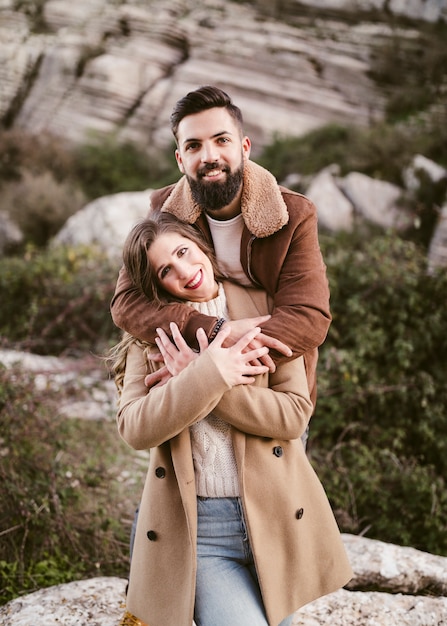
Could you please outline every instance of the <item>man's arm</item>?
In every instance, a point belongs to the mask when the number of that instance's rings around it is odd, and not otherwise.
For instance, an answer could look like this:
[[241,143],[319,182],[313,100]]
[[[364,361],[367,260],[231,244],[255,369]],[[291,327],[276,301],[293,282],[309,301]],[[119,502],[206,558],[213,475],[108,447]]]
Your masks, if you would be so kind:
[[[258,239],[254,242],[252,252],[252,266],[258,269],[258,279],[264,276],[263,286],[273,299],[272,317],[262,327],[264,333],[281,340],[291,348],[294,356],[299,356],[316,348],[322,344],[326,337],[331,321],[329,302],[329,288],[325,266],[319,246],[316,207],[306,198],[299,196],[295,203],[296,194],[291,194],[288,203],[290,218],[289,224],[273,236],[274,243],[267,241],[271,238]],[[280,360],[280,355],[270,352],[275,361]],[[275,250],[282,251],[282,254],[275,254]]]

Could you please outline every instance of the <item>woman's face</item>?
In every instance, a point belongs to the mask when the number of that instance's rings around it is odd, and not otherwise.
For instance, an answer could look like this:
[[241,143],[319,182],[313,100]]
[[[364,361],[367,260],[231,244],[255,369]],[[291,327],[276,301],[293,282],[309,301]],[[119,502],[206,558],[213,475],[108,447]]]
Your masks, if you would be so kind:
[[156,276],[160,286],[167,292],[180,299],[198,302],[207,301],[217,296],[218,289],[210,259],[198,246],[195,242],[177,233],[165,233],[157,237],[148,250],[148,258],[155,271]]

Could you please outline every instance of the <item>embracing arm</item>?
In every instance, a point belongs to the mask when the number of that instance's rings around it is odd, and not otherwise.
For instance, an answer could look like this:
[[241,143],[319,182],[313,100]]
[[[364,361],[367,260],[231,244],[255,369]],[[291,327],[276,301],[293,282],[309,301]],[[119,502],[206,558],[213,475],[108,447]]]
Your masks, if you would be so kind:
[[[320,346],[325,339],[331,322],[329,302],[329,288],[326,272],[318,241],[317,209],[307,198],[282,189],[283,197],[286,202],[290,216],[289,223],[273,236],[255,240],[252,249],[252,266],[257,273],[256,277],[273,299],[272,318],[263,325],[263,332],[282,341],[292,349],[294,356],[299,356]],[[271,353],[274,360],[279,361],[279,355]]]
[[[117,423],[120,436],[134,449],[148,449],[159,445],[180,433],[185,428],[206,416],[210,412],[229,386],[206,352],[193,362],[184,370],[161,387],[154,388],[149,391],[143,382],[147,371],[147,363],[144,351],[134,344],[128,351],[123,391],[117,416]],[[206,385],[194,385],[193,381],[206,380]]]
[[[313,411],[313,405],[310,399],[303,358],[301,357],[279,366],[274,374],[259,376],[254,384],[234,387],[225,393],[212,412],[239,430],[249,434],[265,437],[283,439],[297,439],[305,432]],[[268,377],[270,386],[265,383]]]
[[[177,435],[184,429],[209,414],[225,392],[232,387],[249,385],[255,380],[254,376],[267,372],[267,366],[253,365],[250,361],[255,360],[264,353],[265,348],[246,353],[247,346],[261,330],[257,328],[250,331],[233,346],[229,348],[222,348],[226,330],[208,347],[205,335],[200,342],[204,350],[192,360],[163,386],[151,388],[150,392],[144,383],[148,365],[145,352],[136,343],[130,347],[127,355],[126,370],[117,418],[119,431],[124,440],[136,449],[145,449],[159,445]],[[186,343],[182,343],[184,350],[192,352]],[[170,341],[164,336],[168,348]]]

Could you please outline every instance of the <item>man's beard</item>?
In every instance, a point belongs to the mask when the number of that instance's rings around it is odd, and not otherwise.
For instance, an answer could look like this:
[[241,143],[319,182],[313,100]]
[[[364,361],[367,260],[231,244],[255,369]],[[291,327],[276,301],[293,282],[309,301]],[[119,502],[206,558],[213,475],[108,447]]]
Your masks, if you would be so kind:
[[[190,186],[193,199],[203,210],[217,211],[229,205],[237,195],[243,182],[244,162],[242,161],[240,167],[232,173],[228,166],[220,167],[226,174],[226,180],[222,182],[203,181],[201,176],[198,172],[198,181],[186,175]],[[216,169],[216,163],[202,169]]]

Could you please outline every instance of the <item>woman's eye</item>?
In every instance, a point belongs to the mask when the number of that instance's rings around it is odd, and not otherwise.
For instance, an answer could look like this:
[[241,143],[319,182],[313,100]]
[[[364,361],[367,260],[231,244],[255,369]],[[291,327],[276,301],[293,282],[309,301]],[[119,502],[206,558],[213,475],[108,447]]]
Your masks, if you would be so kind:
[[182,257],[187,252],[187,248],[185,247],[178,250],[178,257]]
[[167,266],[163,268],[160,274],[161,279],[165,278],[169,271],[169,266]]

